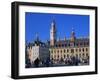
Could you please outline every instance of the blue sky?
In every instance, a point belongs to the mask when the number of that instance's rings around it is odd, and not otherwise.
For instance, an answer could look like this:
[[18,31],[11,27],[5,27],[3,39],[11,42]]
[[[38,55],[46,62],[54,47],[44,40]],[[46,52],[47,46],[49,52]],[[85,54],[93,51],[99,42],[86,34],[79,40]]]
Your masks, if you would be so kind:
[[26,12],[25,15],[25,40],[29,42],[33,41],[35,38],[37,32],[38,34],[38,35],[40,39],[40,40],[45,41],[50,39],[50,33],[51,23],[53,20],[54,19],[56,23],[57,35],[58,39],[60,37],[62,39],[66,36],[68,38],[70,38],[72,29],[73,28],[75,32],[77,38],[80,37],[89,37],[89,16],[87,15],[81,15],[65,14],[59,14],[43,13],[36,13]]

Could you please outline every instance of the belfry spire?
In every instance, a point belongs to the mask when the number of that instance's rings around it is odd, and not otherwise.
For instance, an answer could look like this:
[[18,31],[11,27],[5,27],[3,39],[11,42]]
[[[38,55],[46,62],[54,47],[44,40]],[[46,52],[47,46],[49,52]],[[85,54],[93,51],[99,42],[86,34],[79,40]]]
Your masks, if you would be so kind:
[[54,18],[53,21],[51,23],[50,36],[50,45],[53,46],[55,45],[56,39],[56,24]]

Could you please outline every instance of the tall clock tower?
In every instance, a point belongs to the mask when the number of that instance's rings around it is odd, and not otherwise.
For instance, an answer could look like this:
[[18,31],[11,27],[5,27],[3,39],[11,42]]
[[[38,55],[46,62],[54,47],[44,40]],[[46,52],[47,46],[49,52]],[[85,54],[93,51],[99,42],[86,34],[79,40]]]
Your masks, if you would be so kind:
[[72,27],[71,38],[71,42],[74,42],[76,38],[75,35],[74,29]]
[[56,41],[56,24],[54,19],[51,23],[50,36],[50,46],[54,46]]

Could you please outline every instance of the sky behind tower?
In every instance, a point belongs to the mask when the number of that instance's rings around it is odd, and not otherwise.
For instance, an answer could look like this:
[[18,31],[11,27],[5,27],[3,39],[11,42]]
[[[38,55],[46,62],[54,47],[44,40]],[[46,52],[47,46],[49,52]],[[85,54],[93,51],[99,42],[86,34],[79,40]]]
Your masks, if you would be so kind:
[[37,33],[38,35],[40,39],[40,40],[45,41],[50,39],[50,33],[51,23],[54,19],[55,20],[57,32],[57,38],[65,39],[64,38],[66,35],[66,38],[70,38],[72,29],[73,28],[75,32],[75,34],[77,38],[80,37],[89,37],[89,15],[82,15],[66,14],[59,14],[43,13],[36,13],[26,12],[25,15],[25,40],[29,42],[33,42],[31,41],[35,40],[35,37]]

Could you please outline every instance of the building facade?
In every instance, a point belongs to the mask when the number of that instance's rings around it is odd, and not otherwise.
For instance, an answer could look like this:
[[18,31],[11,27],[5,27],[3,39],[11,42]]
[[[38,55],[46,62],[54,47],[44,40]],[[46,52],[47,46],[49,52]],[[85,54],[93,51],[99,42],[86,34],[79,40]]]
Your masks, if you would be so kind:
[[89,64],[89,55],[90,57],[89,52],[90,54],[89,49],[89,38],[88,37],[84,38],[80,37],[82,38],[77,38],[75,35],[75,33],[73,29],[72,28],[71,36],[68,40],[65,36],[65,38],[62,39],[64,40],[60,39],[58,40],[56,39],[57,37],[56,33],[58,33],[54,30],[57,30],[56,23],[54,21],[51,23],[50,36],[50,49],[49,47],[50,53],[50,59],[52,59],[54,64],[61,62],[61,61],[65,63],[66,60],[68,60],[68,58],[71,59],[74,57],[74,58],[78,58],[78,59],[80,62],[85,64],[85,63]]
[[36,38],[36,39],[33,43],[29,43],[26,50],[27,50],[26,53],[26,57],[30,62],[31,66],[33,66],[35,61],[38,59],[38,60],[42,62],[48,58],[50,58],[49,48],[45,45],[46,44],[42,42],[38,39],[40,38]]

